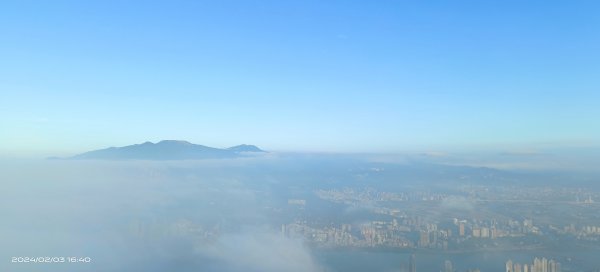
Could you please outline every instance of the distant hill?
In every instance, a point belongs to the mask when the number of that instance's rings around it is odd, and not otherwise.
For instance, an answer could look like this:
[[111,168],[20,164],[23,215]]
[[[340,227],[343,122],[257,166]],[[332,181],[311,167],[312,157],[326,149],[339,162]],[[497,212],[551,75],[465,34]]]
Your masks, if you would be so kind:
[[185,160],[206,159],[233,158],[246,156],[250,153],[266,152],[253,145],[240,145],[224,149],[210,147],[202,145],[193,144],[186,141],[164,140],[157,143],[147,142],[140,144],[131,145],[122,147],[113,147],[87,152],[73,156],[68,159],[89,159],[112,160],[127,160],[131,159],[142,160]]
[[249,145],[243,144],[242,145],[234,146],[227,149],[228,150],[236,152],[265,152],[265,151],[253,145]]

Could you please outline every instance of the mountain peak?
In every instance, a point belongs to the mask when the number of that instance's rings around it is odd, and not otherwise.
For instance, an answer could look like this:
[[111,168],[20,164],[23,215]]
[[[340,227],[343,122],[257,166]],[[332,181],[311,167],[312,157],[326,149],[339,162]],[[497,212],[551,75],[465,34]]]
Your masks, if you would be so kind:
[[265,151],[253,145],[242,144],[240,145],[234,146],[227,149],[228,150],[229,150],[237,152],[265,152]]
[[189,142],[184,140],[163,140],[157,143],[158,144],[171,144],[188,145],[193,145]]

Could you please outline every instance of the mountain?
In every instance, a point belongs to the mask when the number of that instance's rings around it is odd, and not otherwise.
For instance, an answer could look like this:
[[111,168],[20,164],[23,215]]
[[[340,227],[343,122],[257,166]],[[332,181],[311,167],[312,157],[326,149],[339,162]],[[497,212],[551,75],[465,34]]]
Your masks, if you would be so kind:
[[193,144],[186,141],[164,140],[157,143],[147,142],[140,144],[131,145],[122,147],[112,147],[104,149],[86,152],[72,157],[69,159],[90,159],[113,160],[126,160],[130,159],[143,160],[184,160],[207,159],[229,158],[244,157],[250,152],[266,152],[253,145],[240,145],[224,149],[210,147],[202,145]]
[[265,151],[253,145],[249,145],[243,144],[242,145],[234,146],[227,149],[228,150],[236,152],[265,152]]

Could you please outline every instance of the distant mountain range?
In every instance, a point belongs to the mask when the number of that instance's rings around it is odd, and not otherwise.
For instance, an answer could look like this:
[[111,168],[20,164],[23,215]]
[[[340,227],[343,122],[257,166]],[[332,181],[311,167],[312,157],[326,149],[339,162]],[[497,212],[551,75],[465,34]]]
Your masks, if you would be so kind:
[[193,144],[186,141],[168,140],[164,140],[157,143],[148,142],[121,147],[114,147],[86,152],[67,159],[87,159],[110,160],[186,160],[207,159],[232,158],[248,156],[254,153],[263,153],[266,152],[253,145],[239,145],[224,149],[210,147],[202,145]]

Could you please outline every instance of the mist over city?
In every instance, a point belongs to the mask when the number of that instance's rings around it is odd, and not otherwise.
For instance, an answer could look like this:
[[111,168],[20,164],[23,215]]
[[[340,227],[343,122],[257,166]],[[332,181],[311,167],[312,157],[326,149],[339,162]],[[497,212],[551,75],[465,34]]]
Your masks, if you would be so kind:
[[[442,163],[421,154],[398,156],[383,162],[381,156],[302,154],[265,152],[237,158],[194,160],[116,160],[64,159],[3,161],[0,177],[3,181],[1,238],[5,245],[0,252],[4,256],[69,256],[73,255],[94,256],[91,264],[76,264],[76,271],[162,271],[173,269],[180,271],[410,271],[410,256],[414,255],[417,270],[426,271],[445,270],[446,261],[456,271],[477,270],[502,271],[507,261],[528,265],[538,258],[560,263],[561,271],[593,271],[600,264],[594,256],[599,251],[600,227],[597,201],[600,197],[599,174],[595,171],[508,169]],[[4,263],[3,268],[12,271],[69,271],[74,264],[38,262],[18,265]]]

